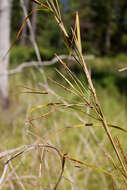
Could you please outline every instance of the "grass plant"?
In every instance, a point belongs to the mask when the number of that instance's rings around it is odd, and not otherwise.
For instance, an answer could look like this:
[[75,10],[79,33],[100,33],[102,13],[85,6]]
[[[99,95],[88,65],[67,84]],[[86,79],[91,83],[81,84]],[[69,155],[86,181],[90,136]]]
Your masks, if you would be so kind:
[[[46,83],[39,83],[40,89],[29,87],[32,85],[18,85],[21,90],[23,101],[26,99],[26,104],[29,104],[31,108],[28,109],[26,118],[25,127],[22,129],[24,146],[22,146],[20,151],[15,149],[11,152],[8,151],[0,153],[0,158],[8,157],[5,163],[5,167],[8,166],[10,171],[4,181],[2,181],[2,188],[8,186],[13,188],[30,189],[34,186],[35,189],[43,188],[41,189],[84,189],[85,186],[88,189],[126,189],[127,183],[127,169],[126,164],[127,160],[124,148],[119,137],[112,134],[112,130],[117,130],[119,134],[124,133],[125,137],[127,132],[126,129],[113,124],[112,120],[107,121],[106,113],[104,113],[100,102],[101,96],[98,96],[85,61],[83,56],[80,35],[80,28],[78,12],[77,12],[74,26],[70,28],[69,33],[65,28],[60,11],[58,1],[48,0],[46,1],[32,0],[40,6],[40,8],[32,11],[25,20],[18,33],[16,39],[18,38],[24,25],[31,14],[36,11],[49,11],[53,16],[63,34],[64,41],[70,55],[74,57],[75,61],[84,72],[84,78],[87,82],[82,82],[71,70],[66,63],[61,60],[59,56],[55,54],[66,75],[57,69],[56,71],[59,76],[61,82],[60,82],[48,77],[49,83],[54,87],[56,84],[56,92]],[[34,179],[29,185],[27,177]],[[29,176],[28,171],[34,172],[34,176]],[[30,167],[29,170],[25,170],[26,165]],[[19,128],[19,138],[20,140],[21,131]],[[35,106],[31,106],[31,101],[35,104]],[[39,100],[41,104],[35,103]],[[42,99],[37,97],[42,95]],[[24,179],[18,177],[22,175]],[[17,111],[21,112],[20,107]],[[64,120],[67,115],[67,121]],[[90,178],[92,178],[92,182],[91,184]],[[61,112],[61,117],[58,116]],[[31,96],[30,100],[27,99]],[[13,145],[15,146],[16,141]],[[58,92],[62,89],[60,93]],[[21,145],[19,140],[19,145]]]

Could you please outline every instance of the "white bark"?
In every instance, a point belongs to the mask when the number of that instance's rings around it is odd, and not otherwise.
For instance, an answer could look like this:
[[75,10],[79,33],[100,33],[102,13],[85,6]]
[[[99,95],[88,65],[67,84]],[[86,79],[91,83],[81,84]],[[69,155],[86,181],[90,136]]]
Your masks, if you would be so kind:
[[[9,60],[9,53],[5,56],[9,48],[10,44],[10,21],[11,15],[10,17],[11,11],[11,0],[0,0],[0,72],[6,72],[8,68]],[[8,75],[0,75],[0,99],[5,106],[8,104]]]
[[[32,15],[32,21],[31,22],[33,30],[34,36],[36,36],[37,20],[37,12],[34,12]],[[32,5],[32,10],[33,10],[37,9],[38,5],[33,2]]]
[[[22,45],[26,45],[27,43],[27,25],[25,24],[23,28],[21,40]],[[25,8],[26,6],[26,10],[28,10],[29,6],[29,0],[25,0],[24,3]],[[23,23],[25,18],[24,15],[23,13],[22,22]]]

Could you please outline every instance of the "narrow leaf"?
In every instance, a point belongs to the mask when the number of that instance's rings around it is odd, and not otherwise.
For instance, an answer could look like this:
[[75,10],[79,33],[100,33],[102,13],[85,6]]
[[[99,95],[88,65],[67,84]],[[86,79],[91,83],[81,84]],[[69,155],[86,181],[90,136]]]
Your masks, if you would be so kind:
[[81,42],[80,29],[79,16],[77,11],[76,14],[76,21],[77,35],[77,44],[79,52],[82,53],[82,47]]
[[46,104],[42,104],[32,108],[31,109],[28,113],[29,114],[30,114],[34,111],[38,109],[40,109],[46,107],[53,106],[60,105],[60,103],[50,103]]
[[37,94],[48,94],[48,92],[35,91],[23,91],[25,92],[21,92],[24,93]]

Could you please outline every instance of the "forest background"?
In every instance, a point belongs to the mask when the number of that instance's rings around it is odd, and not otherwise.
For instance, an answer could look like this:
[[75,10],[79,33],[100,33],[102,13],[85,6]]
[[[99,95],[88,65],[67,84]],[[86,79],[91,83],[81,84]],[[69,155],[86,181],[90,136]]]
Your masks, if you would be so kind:
[[[70,26],[74,25],[75,19],[75,12],[79,11],[81,32],[82,44],[84,55],[90,55],[95,56],[94,62],[96,63],[96,58],[99,58],[100,64],[96,64],[92,64],[93,68],[95,66],[95,71],[99,67],[104,67],[103,70],[104,74],[103,79],[106,73],[109,79],[101,80],[102,73],[98,72],[98,76],[95,77],[97,81],[100,76],[100,82],[105,83],[106,80],[109,85],[110,80],[120,87],[122,91],[126,91],[126,73],[118,74],[117,71],[123,67],[126,67],[127,38],[127,2],[124,0],[107,1],[99,0],[88,0],[84,1],[82,0],[78,1],[70,0],[61,0],[61,4],[63,19],[68,30]],[[54,52],[61,54],[68,54],[66,49],[62,38],[62,34],[59,29],[52,17],[52,16],[45,12],[44,13],[37,11],[39,12],[34,13],[30,18],[33,29],[34,34],[38,45],[42,61],[49,60],[54,57]],[[23,32],[20,38],[16,44],[16,48],[13,48],[11,52],[10,61],[11,65],[23,63],[23,62],[36,60],[36,55],[32,44],[31,43],[30,32],[27,25],[25,25]],[[19,2],[14,0],[12,5],[11,24],[11,41],[13,42],[18,31],[20,26],[24,19],[24,14],[21,7]],[[25,1],[25,5],[28,12],[37,7],[34,3],[29,2],[31,1]],[[114,73],[109,76],[110,71]],[[116,74],[118,78],[116,80]],[[123,77],[125,79],[123,82]],[[100,59],[103,58],[103,61]],[[97,75],[97,72],[94,74]]]

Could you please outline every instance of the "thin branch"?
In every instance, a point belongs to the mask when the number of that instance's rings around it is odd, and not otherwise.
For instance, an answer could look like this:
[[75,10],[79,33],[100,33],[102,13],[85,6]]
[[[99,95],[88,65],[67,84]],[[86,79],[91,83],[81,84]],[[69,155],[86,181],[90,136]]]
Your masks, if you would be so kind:
[[67,155],[65,153],[64,155],[62,158],[62,167],[60,175],[56,184],[53,190],[56,190],[62,178],[64,172],[65,166],[65,162],[66,158],[65,157],[63,157]]
[[[41,58],[40,54],[39,49],[35,40],[35,37],[31,23],[29,18],[28,17],[27,22],[30,33],[30,37],[32,38],[30,38],[32,43],[34,47],[37,58],[38,61],[41,62]],[[25,18],[26,16],[27,18],[28,12],[27,14],[27,10],[24,3],[24,0],[20,0],[21,6],[23,10]]]
[[104,115],[99,101],[97,96],[96,91],[93,85],[93,83],[88,70],[87,65],[81,53],[80,57],[81,55],[81,60],[83,64],[83,68],[85,73],[90,87],[93,94],[94,99],[96,108],[98,112],[102,119],[102,121],[101,121],[106,132],[112,145],[114,150],[121,165],[123,169],[123,170],[127,176],[127,171],[122,160],[117,148],[115,144],[109,129],[106,121],[104,117]]
[[20,147],[13,149],[5,151],[0,153],[0,159],[7,156],[20,150],[26,147],[24,146],[20,146]]
[[122,72],[127,70],[127,67],[120,69],[117,71]]
[[[36,55],[38,61],[36,65],[33,66],[36,66],[39,70],[40,71],[44,74],[42,75],[45,83],[47,83],[47,80],[43,69],[41,67],[41,69],[38,67],[37,66],[41,64],[39,63],[43,60],[41,60],[41,56],[39,50],[39,48],[36,42],[35,35],[33,31],[32,25],[30,20],[28,17],[27,22],[30,33],[30,39],[34,48]],[[26,16],[26,19],[28,15],[27,10],[24,3],[24,0],[20,0],[21,6],[23,10],[25,18]]]
[[[4,75],[6,74],[10,75],[22,72],[23,69],[26,68],[33,67],[37,67],[38,65],[41,66],[49,66],[54,64],[58,62],[58,59],[55,57],[49,61],[40,61],[42,62],[35,61],[25,62],[19,65],[17,68],[9,70],[8,72],[0,73],[0,75]],[[71,60],[74,61],[76,60],[71,56],[65,55],[59,55],[59,58],[62,60],[67,59],[71,61]],[[94,59],[94,56],[92,55],[87,55],[89,56],[84,56],[85,60],[90,60]]]

